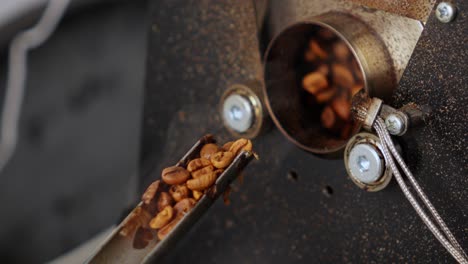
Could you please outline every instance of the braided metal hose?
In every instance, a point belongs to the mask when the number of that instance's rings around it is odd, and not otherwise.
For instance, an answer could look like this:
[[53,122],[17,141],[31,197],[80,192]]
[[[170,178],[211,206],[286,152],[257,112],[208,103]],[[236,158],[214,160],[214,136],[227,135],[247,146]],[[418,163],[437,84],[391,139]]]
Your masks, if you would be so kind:
[[[408,167],[399,153],[393,144],[390,144],[391,138],[388,133],[383,133],[384,139],[387,143],[387,145],[394,158],[407,176],[415,190],[419,194],[420,198],[429,210],[443,231],[454,247],[455,247],[463,254],[466,259],[468,259],[468,257],[458,242],[455,237],[449,229],[444,221],[430,201],[425,193],[418,183]],[[385,122],[379,117],[376,121],[377,125],[382,128],[386,128]]]
[[[420,187],[414,178],[393,144],[389,135],[386,129],[385,123],[381,117],[377,117],[373,126],[379,136],[382,140],[382,149],[386,161],[390,166],[401,189],[408,200],[422,220],[438,240],[459,263],[468,264],[468,260],[466,254],[458,243],[455,238]],[[442,234],[438,228],[432,221],[410,191],[398,169],[398,168],[391,155],[390,152],[394,155],[397,161],[409,177],[412,184],[423,201],[442,229],[443,233]],[[449,242],[443,234],[444,232],[451,242]]]

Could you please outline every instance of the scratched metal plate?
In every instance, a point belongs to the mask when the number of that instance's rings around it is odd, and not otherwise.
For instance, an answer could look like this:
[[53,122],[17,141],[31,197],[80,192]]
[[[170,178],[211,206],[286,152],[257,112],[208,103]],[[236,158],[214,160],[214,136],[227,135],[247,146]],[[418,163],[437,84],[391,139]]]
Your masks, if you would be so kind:
[[436,0],[394,0],[390,1],[374,0],[349,0],[349,1],[369,7],[393,13],[397,14],[422,21],[426,21],[430,14]]
[[[298,149],[285,139],[275,128],[254,141],[254,146],[262,159],[247,168],[244,184],[233,195],[230,207],[217,202],[211,209],[168,256],[167,263],[281,263],[440,262],[453,262],[450,257],[421,222],[394,182],[382,192],[366,193],[357,188],[347,177],[342,161],[321,159]],[[217,134],[221,141],[229,139],[217,113],[218,99],[230,84],[261,78],[262,68],[258,46],[265,46],[257,41],[256,12],[251,1],[231,1],[159,0],[150,4],[151,20],[144,116],[143,122],[141,191],[166,166],[182,155],[195,139],[208,132]],[[434,116],[427,126],[406,136],[401,142],[411,168],[463,246],[468,247],[467,216],[468,187],[466,147],[467,119],[466,15],[462,12],[452,24],[440,24],[432,15],[394,98],[396,106],[411,102],[432,105]],[[458,1],[461,10],[468,10],[468,1]]]

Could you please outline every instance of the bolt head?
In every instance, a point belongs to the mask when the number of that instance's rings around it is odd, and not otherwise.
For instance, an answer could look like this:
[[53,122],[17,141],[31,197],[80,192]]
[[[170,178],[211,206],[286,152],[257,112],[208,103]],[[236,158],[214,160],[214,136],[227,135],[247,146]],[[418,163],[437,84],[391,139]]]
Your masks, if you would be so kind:
[[245,97],[238,94],[231,94],[224,100],[222,108],[223,114],[222,112],[223,119],[225,124],[235,131],[240,133],[244,133],[252,126],[254,118],[253,106],[252,105],[248,98]]
[[385,120],[386,127],[390,134],[395,135],[400,135],[404,134],[405,131],[406,133],[406,123],[403,117],[397,114],[392,113],[387,116]]
[[349,172],[350,172],[352,177],[363,183],[368,184],[375,183],[383,176],[385,165],[378,148],[370,144],[361,143],[354,146],[351,150],[348,159]]
[[365,173],[365,172],[369,171],[370,167],[370,162],[367,156],[363,155],[359,156],[358,155],[357,163],[359,170],[361,173]]
[[447,23],[451,22],[454,18],[456,13],[456,9],[451,3],[445,2],[440,2],[436,8],[435,12],[438,20],[443,23]]

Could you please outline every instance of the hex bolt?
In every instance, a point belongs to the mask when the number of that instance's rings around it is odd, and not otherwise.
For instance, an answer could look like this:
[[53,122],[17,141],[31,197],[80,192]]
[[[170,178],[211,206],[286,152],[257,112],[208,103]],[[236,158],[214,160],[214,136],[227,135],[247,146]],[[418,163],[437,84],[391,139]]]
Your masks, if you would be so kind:
[[349,167],[350,176],[361,182],[365,184],[369,184],[377,182],[383,175],[385,166],[385,164],[379,149],[371,144],[361,143],[354,146],[350,151],[347,163]]
[[222,107],[222,114],[225,125],[229,127],[237,132],[242,133],[246,132],[252,126],[255,115],[253,111],[253,107],[249,99],[241,95],[234,93],[225,98]]
[[447,23],[452,22],[456,14],[456,8],[453,4],[446,2],[440,2],[436,8],[435,12],[438,20],[443,23]]
[[379,138],[374,134],[362,132],[355,135],[348,141],[344,154],[344,160],[346,171],[353,182],[360,188],[369,192],[376,192],[384,189],[390,181],[392,177],[392,172],[386,163],[382,153],[382,144]]
[[406,133],[408,125],[408,117],[404,114],[400,112],[390,113],[385,119],[385,122],[388,132],[393,135],[400,136]]

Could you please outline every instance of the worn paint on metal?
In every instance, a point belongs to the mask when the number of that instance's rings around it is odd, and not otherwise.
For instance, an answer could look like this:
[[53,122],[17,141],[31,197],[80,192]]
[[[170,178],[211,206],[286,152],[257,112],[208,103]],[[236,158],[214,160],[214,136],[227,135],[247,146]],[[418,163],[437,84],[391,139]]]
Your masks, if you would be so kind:
[[432,9],[436,0],[394,0],[390,1],[374,0],[348,0],[351,2],[372,8],[388,12],[397,14],[403,16],[422,21],[426,21],[429,16]]
[[[393,180],[383,192],[368,193],[357,188],[347,176],[342,160],[325,160],[302,151],[286,140],[280,132],[274,129],[254,140],[254,146],[261,159],[246,170],[244,185],[235,185],[230,207],[217,202],[171,253],[166,263],[356,263],[449,262],[453,260],[423,224]],[[209,1],[159,0],[151,3],[151,23],[143,131],[143,162],[155,167],[154,174],[143,174],[141,189],[153,178],[158,177],[161,169],[183,153],[194,139],[208,132],[215,133],[222,143],[231,138],[223,127],[218,111],[219,99],[228,85],[260,77],[262,68],[258,46],[255,14],[250,1]],[[433,109],[433,116],[423,129],[409,131],[400,141],[408,163],[420,183],[463,246],[468,245],[468,234],[466,224],[468,189],[466,147],[467,87],[466,64],[466,15],[461,12],[453,23],[444,25],[431,16],[393,99],[397,108],[412,101],[420,105],[429,104]],[[269,12],[269,16],[274,16],[269,28],[273,34],[293,20],[305,19],[313,10],[305,7],[305,1],[291,1],[281,0]],[[406,29],[407,22],[404,17],[394,15],[381,21]],[[405,39],[404,33],[387,34],[384,39]],[[468,1],[464,0],[457,3],[462,10],[468,10]],[[398,50],[398,41],[394,41],[394,49]]]

